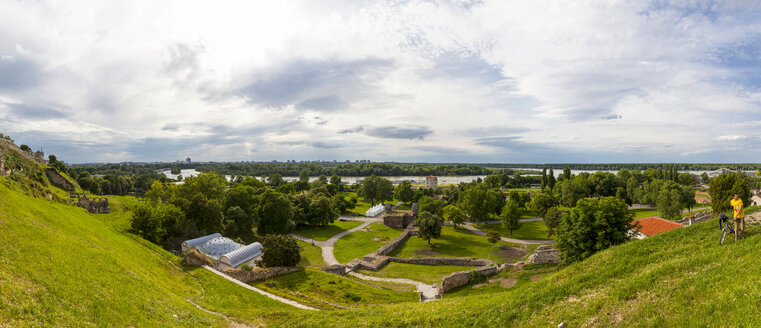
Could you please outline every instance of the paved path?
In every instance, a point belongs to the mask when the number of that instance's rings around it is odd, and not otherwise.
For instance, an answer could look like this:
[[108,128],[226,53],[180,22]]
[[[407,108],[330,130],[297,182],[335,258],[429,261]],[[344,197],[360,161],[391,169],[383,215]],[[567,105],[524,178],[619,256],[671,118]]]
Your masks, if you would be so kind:
[[[322,256],[324,261],[328,265],[341,264],[335,257],[333,251],[335,243],[341,238],[351,233],[365,228],[369,225],[376,222],[382,222],[382,218],[364,218],[352,217],[353,220],[360,221],[364,221],[364,223],[356,227],[337,234],[325,241],[314,241],[314,245],[320,247],[322,251]],[[290,233],[290,236],[308,243],[312,243],[312,239]]]
[[213,268],[206,265],[201,266],[213,273],[218,275],[245,288],[266,296],[273,299],[286,304],[299,308],[307,310],[313,310],[318,311],[317,309],[301,304],[297,302],[280,297],[264,291],[254,287],[232,278]]
[[[553,244],[556,242],[553,240],[526,240],[509,238],[505,237],[501,237],[502,241],[526,245],[538,245],[549,244]],[[465,223],[463,226],[470,231],[480,236],[485,236],[485,232],[474,227],[472,223]]]
[[410,284],[416,286],[417,291],[421,293],[423,302],[429,301],[436,300],[439,293],[438,289],[432,285],[428,285],[424,283],[417,281],[408,279],[398,278],[384,278],[366,275],[360,273],[354,272],[349,272],[348,274],[353,276],[364,280],[379,281],[390,282],[395,283]]

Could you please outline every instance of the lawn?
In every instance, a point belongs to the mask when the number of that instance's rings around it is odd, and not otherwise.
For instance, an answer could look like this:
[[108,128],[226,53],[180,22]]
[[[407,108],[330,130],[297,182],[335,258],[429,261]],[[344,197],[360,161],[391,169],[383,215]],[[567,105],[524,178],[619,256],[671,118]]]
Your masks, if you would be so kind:
[[630,211],[634,212],[634,215],[633,220],[649,217],[655,216],[659,216],[659,211],[656,209],[633,209]]
[[487,278],[492,282],[474,289],[474,284],[467,284],[456,288],[446,293],[446,297],[462,297],[489,294],[503,292],[510,290],[543,278],[549,274],[557,270],[558,266],[553,264],[539,265],[532,265],[530,264],[523,267],[518,267],[503,271],[496,275]]
[[429,284],[440,283],[442,278],[450,273],[474,269],[473,267],[457,266],[437,266],[408,264],[392,262],[386,265],[377,272],[366,270],[360,270],[360,273],[372,276],[388,278],[404,278],[422,282]]
[[321,300],[350,307],[365,307],[385,304],[407,302],[417,302],[419,297],[416,292],[387,290],[366,285],[356,281],[320,271],[311,269],[304,270],[280,276],[252,284],[256,287],[281,296],[317,308],[329,310],[340,308],[333,305],[319,301]]
[[484,231],[493,231],[498,232],[501,236],[509,238],[528,240],[541,240],[554,239],[554,237],[547,237],[547,228],[543,221],[533,221],[529,222],[522,222],[519,229],[512,232],[510,236],[510,232],[500,224],[494,224],[476,225],[477,228]]
[[303,241],[298,241],[299,245],[301,248],[301,262],[299,262],[300,267],[301,266],[322,267],[327,266],[322,257],[322,252],[320,247],[312,245],[311,243],[301,242]]
[[345,236],[337,241],[334,250],[334,254],[339,262],[346,263],[355,258],[361,257],[370,253],[376,250],[387,242],[401,234],[401,230],[391,228],[386,226],[382,223],[372,223],[366,228],[371,231],[366,231],[362,229]]
[[369,202],[358,196],[356,192],[342,192],[341,194],[348,200],[351,196],[355,196],[357,198],[357,202],[356,206],[352,209],[350,209],[346,212],[353,213],[357,213],[363,215],[365,215],[366,211],[370,209],[372,206]]
[[360,225],[364,222],[360,221],[343,221],[337,220],[333,223],[322,227],[308,227],[304,226],[296,228],[292,233],[306,238],[313,238],[318,241],[324,241],[339,233],[351,229]]
[[[434,257],[464,257],[485,258],[489,255],[491,246],[485,237],[476,235],[463,228],[454,229],[452,226],[443,226],[440,238],[431,239],[432,245],[428,245],[427,241],[416,236],[412,236],[402,245],[389,255],[392,256],[407,258]],[[515,246],[512,244],[500,241],[495,246],[490,257],[493,260],[498,263],[503,263],[506,261],[512,262],[511,257],[503,258],[498,255],[503,253],[497,252],[502,246]]]

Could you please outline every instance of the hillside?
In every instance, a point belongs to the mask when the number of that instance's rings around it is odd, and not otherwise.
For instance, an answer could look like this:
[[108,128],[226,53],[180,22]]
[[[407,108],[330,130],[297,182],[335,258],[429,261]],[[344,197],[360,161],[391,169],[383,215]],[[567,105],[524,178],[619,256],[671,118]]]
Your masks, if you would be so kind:
[[250,318],[232,320],[255,324],[268,316],[281,316],[284,311],[293,312],[297,310],[241,288],[203,270],[184,270],[177,266],[179,259],[163,250],[124,231],[127,225],[128,215],[123,209],[119,198],[112,198],[112,214],[89,214],[83,209],[62,203],[27,195],[28,191],[9,179],[0,178],[0,326],[139,326],[148,327],[171,326],[226,326],[226,319],[218,315],[207,313],[196,307],[193,303],[223,315]]
[[447,299],[422,304],[390,306],[350,312],[334,312],[329,315],[304,314],[296,316],[283,326],[302,324],[309,326],[361,326],[366,327],[387,326],[538,327],[553,327],[564,321],[568,327],[593,326],[607,327],[612,326],[757,326],[761,324],[761,313],[757,310],[761,297],[761,239],[759,226],[755,225],[748,229],[746,240],[718,245],[719,232],[714,220],[646,239],[630,242],[599,253],[585,261],[565,268],[541,280],[499,293]]

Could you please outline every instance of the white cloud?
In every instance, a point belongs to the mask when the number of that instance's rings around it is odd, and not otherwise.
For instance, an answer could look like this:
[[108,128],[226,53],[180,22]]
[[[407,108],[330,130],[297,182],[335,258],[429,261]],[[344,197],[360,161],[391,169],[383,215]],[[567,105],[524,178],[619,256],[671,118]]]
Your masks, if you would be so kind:
[[739,135],[722,135],[724,136],[720,136],[716,137],[716,140],[725,141],[730,141],[743,140],[747,138],[747,136]]
[[[335,159],[362,157],[376,160],[509,161],[610,161],[611,156],[623,161],[713,160],[714,154],[727,151],[728,131],[750,137],[761,125],[761,68],[753,58],[760,58],[761,16],[758,5],[647,1],[633,3],[532,1],[413,1],[403,2],[309,1],[265,2],[235,1],[219,3],[178,1],[12,2],[0,3],[0,131],[27,139],[71,162],[106,160],[174,160],[188,156],[200,160]],[[64,145],[89,139],[92,148],[81,150]],[[60,136],[49,142],[36,132],[43,128]],[[400,137],[379,138],[383,131]],[[508,143],[518,136],[521,143]]]

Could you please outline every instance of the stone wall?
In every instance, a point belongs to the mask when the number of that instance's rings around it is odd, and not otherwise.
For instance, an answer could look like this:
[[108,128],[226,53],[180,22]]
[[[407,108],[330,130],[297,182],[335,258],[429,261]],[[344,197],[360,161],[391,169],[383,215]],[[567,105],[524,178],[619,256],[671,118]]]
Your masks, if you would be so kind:
[[346,267],[342,265],[338,264],[329,266],[323,267],[321,267],[320,270],[329,273],[342,276],[346,274]]
[[187,253],[183,262],[184,265],[198,266],[207,265],[213,268],[213,260],[202,254],[194,249],[190,249]]
[[[48,164],[48,161],[44,159],[44,157],[42,154],[34,152],[29,152],[21,150],[17,145],[9,140],[0,138],[0,150],[9,149],[13,150],[19,153],[23,157],[29,160],[44,164]],[[0,151],[0,160],[3,155],[4,151]]]
[[385,225],[394,228],[399,229],[403,229],[405,228],[415,221],[415,217],[409,213],[393,213],[391,214],[386,214],[383,219]]
[[57,187],[67,191],[71,191],[75,190],[75,186],[70,182],[58,173],[55,169],[51,168],[46,168],[45,172],[50,182]]
[[440,293],[444,293],[470,282],[471,272],[475,271],[485,276],[489,276],[495,274],[497,271],[497,265],[491,265],[489,266],[483,267],[473,270],[461,271],[452,273],[448,275],[443,278],[440,287]]
[[538,247],[534,253],[529,257],[528,262],[535,264],[556,264],[560,262],[559,257],[559,250],[555,249],[550,245],[543,245]]
[[277,276],[303,270],[305,269],[302,267],[284,267],[262,268],[257,267],[252,270],[247,270],[238,268],[234,269],[227,269],[222,272],[235,279],[245,283],[253,281],[268,279]]
[[370,255],[386,255],[392,252],[407,240],[411,234],[411,230],[408,229],[404,231],[403,230],[402,234],[395,238],[390,241],[382,246]]

